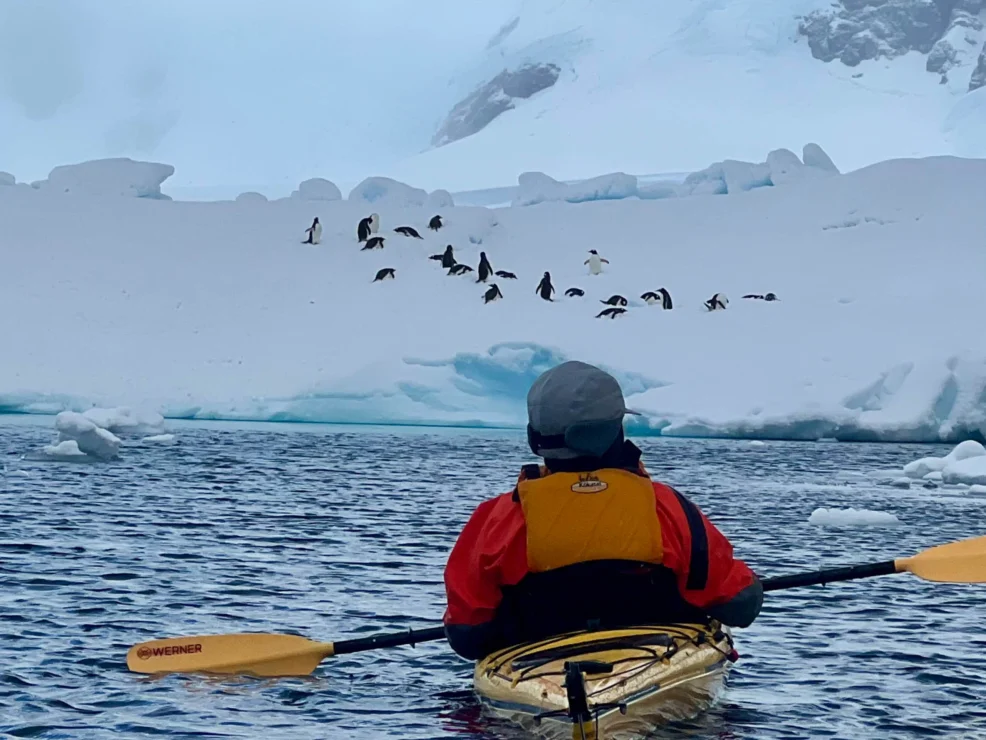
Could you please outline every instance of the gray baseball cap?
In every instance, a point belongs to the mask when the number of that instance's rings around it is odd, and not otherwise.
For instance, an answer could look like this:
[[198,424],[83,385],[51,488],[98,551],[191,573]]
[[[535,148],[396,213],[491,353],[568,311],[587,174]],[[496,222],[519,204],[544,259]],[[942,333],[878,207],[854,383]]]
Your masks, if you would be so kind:
[[616,441],[621,433],[624,414],[638,414],[626,408],[621,388],[614,377],[597,367],[578,361],[568,361],[548,370],[536,379],[528,394],[529,438],[532,450],[537,454],[548,459],[569,459],[577,457],[601,457]]

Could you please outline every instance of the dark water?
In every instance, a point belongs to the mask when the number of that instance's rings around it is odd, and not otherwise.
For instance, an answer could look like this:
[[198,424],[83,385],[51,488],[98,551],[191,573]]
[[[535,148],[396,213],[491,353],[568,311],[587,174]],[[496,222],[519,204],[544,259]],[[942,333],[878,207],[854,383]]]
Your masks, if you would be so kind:
[[[436,623],[443,610],[442,567],[458,529],[479,500],[510,488],[520,463],[529,461],[519,434],[312,427],[180,426],[177,446],[126,448],[118,462],[90,465],[42,463],[19,459],[50,441],[50,420],[0,425],[0,500],[0,735],[47,738],[167,737],[284,738],[515,738],[518,732],[483,715],[470,692],[470,666],[437,643],[326,660],[310,679],[267,680],[141,677],[127,672],[123,657],[133,643],[160,636],[249,631],[291,632],[329,640]],[[722,703],[696,721],[655,732],[655,737],[767,738],[986,737],[986,587],[929,584],[906,575],[772,594],[755,627],[738,633],[739,660]],[[804,444],[643,440],[648,468],[692,496],[733,540],[739,553],[764,575],[907,555],[926,546],[986,532],[986,499],[956,490],[896,489],[879,472],[946,448],[881,445]],[[892,512],[903,522],[897,528],[819,528],[806,522],[818,506],[849,506]]]

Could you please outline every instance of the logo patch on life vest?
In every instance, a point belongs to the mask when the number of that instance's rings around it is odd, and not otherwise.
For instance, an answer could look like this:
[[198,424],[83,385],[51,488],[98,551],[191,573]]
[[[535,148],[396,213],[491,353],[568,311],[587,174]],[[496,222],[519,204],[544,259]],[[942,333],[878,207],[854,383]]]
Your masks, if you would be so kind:
[[598,493],[608,489],[608,484],[590,473],[588,474],[580,474],[579,481],[570,487],[573,492],[584,494]]

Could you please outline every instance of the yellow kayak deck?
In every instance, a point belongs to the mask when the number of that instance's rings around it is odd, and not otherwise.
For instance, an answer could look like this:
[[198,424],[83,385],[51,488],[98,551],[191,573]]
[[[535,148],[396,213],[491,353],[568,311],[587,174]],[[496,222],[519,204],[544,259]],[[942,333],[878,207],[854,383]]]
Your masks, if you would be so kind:
[[731,634],[716,622],[708,624],[670,624],[591,632],[577,632],[499,650],[477,663],[474,674],[474,687],[482,702],[499,715],[504,716],[543,736],[580,737],[578,723],[569,716],[569,696],[566,684],[566,663],[594,661],[605,665],[584,671],[585,697],[593,720],[592,737],[639,737],[641,732],[663,722],[692,717],[711,706],[718,698],[726,670],[735,656]]

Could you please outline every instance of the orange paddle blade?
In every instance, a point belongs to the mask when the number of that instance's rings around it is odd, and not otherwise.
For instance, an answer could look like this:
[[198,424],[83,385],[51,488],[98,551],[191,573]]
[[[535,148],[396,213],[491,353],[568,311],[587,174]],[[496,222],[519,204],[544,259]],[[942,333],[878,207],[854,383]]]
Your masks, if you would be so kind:
[[133,646],[127,653],[127,665],[130,670],[139,673],[187,673],[198,672],[218,674],[242,674],[260,676],[301,676],[310,674],[324,658],[334,655],[333,643],[316,642],[300,636],[278,634],[242,633],[238,634],[195,636],[153,640]]
[[895,565],[898,572],[906,571],[928,581],[959,583],[986,583],[986,536],[982,536],[933,547],[911,557],[896,560]]

